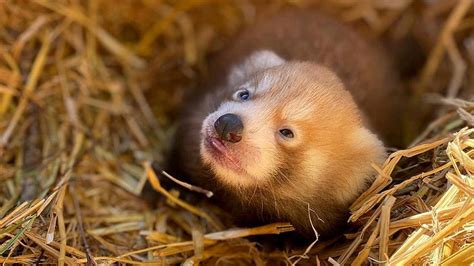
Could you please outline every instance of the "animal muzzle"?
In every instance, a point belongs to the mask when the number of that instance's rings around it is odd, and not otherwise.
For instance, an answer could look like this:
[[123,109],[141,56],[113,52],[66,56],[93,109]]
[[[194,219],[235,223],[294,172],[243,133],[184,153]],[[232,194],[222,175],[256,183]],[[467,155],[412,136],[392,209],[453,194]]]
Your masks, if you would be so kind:
[[221,140],[233,143],[238,143],[242,138],[242,134],[244,127],[242,121],[239,116],[231,113],[223,115],[216,120],[214,124],[214,127],[217,133]]

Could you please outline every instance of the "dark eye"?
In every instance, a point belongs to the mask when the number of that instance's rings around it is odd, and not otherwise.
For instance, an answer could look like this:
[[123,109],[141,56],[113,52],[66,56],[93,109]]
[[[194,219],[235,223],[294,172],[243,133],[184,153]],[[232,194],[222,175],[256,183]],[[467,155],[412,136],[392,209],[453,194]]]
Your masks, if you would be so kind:
[[281,135],[285,137],[286,138],[292,138],[294,137],[294,133],[289,129],[280,129],[279,131]]
[[238,100],[243,101],[247,101],[250,97],[250,92],[246,89],[238,91],[236,95]]

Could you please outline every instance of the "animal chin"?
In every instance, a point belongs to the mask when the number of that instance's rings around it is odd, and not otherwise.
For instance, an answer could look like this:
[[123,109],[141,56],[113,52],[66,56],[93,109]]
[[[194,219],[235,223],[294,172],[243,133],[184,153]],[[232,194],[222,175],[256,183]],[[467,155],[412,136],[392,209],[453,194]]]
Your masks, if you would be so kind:
[[223,141],[218,138],[210,136],[207,136],[205,140],[205,145],[206,149],[213,158],[215,162],[226,168],[239,172],[242,170],[240,164],[239,160],[234,157],[229,149]]

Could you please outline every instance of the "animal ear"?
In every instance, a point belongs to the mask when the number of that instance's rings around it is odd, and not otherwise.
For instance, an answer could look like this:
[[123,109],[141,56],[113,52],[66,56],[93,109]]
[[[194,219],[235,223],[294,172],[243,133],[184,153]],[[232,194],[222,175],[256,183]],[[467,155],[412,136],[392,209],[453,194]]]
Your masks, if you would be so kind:
[[247,78],[251,75],[264,70],[277,66],[284,64],[285,60],[273,52],[268,50],[261,50],[253,53],[248,57],[240,64],[234,67],[231,71],[229,75],[228,80],[229,85],[236,85],[241,82]]

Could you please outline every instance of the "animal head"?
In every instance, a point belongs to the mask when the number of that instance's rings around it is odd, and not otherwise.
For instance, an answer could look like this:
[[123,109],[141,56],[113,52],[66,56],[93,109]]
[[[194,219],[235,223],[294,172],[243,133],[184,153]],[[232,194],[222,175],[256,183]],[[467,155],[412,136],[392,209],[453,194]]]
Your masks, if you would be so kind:
[[[229,75],[227,85],[222,91],[228,95],[218,108],[206,117],[202,124],[200,153],[203,162],[208,165],[218,179],[226,185],[243,188],[279,183],[285,183],[310,189],[324,186],[327,182],[336,182],[332,178],[348,179],[350,186],[354,176],[365,176],[372,172],[370,163],[381,161],[384,155],[383,143],[362,124],[362,116],[353,99],[340,80],[333,72],[322,66],[308,62],[286,61],[271,51],[259,51],[248,57],[245,61],[233,68]],[[363,184],[360,180],[354,183],[360,189]]]

